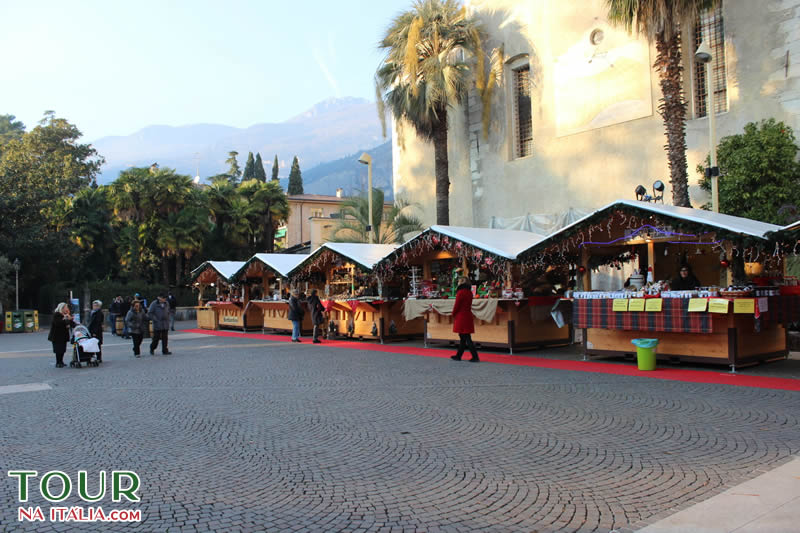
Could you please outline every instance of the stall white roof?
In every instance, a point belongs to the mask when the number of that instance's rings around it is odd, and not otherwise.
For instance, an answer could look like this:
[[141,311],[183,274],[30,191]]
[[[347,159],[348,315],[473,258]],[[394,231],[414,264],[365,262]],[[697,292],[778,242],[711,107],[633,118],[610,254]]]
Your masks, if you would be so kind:
[[584,223],[589,219],[596,216],[601,212],[624,206],[668,217],[706,225],[731,232],[765,239],[765,234],[781,229],[779,226],[749,219],[705,210],[630,200],[619,200],[601,208],[573,223],[550,235],[543,241],[552,239],[559,234]]
[[447,226],[433,225],[429,230],[451,237],[490,253],[513,260],[521,252],[529,248],[545,238],[545,236],[527,231],[453,226]]
[[296,265],[290,273],[300,267],[307,260],[317,256],[325,250],[329,250],[342,256],[347,258],[355,263],[368,270],[372,270],[375,265],[382,259],[396,249],[400,245],[394,244],[345,243],[324,243],[305,259]]
[[192,276],[193,278],[200,274],[205,269],[210,266],[212,268],[222,277],[227,281],[230,281],[234,275],[246,262],[241,261],[207,261],[202,264],[192,271]]
[[281,276],[284,277],[293,269],[310,256],[307,254],[292,254],[270,253],[258,253],[253,256],[245,265],[255,259],[260,261],[275,271]]

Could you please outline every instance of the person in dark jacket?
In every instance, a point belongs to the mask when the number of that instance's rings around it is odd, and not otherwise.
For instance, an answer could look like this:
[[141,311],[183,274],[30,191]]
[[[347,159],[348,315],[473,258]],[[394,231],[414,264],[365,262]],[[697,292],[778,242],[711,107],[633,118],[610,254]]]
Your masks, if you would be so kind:
[[155,350],[158,345],[159,340],[161,340],[163,356],[172,354],[168,349],[169,311],[169,306],[166,297],[163,293],[158,295],[156,301],[152,302],[148,311],[148,317],[153,325],[153,337],[150,346],[150,355],[155,355]]
[[58,304],[55,310],[48,338],[52,345],[56,360],[56,367],[61,368],[65,367],[63,359],[70,336],[69,328],[76,325],[71,315],[69,306],[63,302]]
[[474,332],[474,321],[472,313],[472,294],[471,285],[467,277],[460,278],[456,293],[456,299],[452,313],[453,319],[453,332],[459,334],[460,341],[457,353],[450,358],[454,360],[460,361],[466,347],[472,355],[470,362],[480,362],[479,357],[470,335]]
[[320,343],[319,334],[323,329],[325,308],[318,295],[318,291],[315,289],[311,291],[311,295],[307,301],[307,303],[311,313],[313,328],[312,339],[313,337],[313,343]]
[[130,296],[128,296],[122,301],[121,306],[121,315],[123,319],[123,328],[122,337],[126,339],[130,338],[127,325],[125,318],[127,314],[132,307],[132,300]]
[[174,326],[177,308],[177,300],[175,296],[170,291],[167,296],[167,300],[169,307],[170,330],[175,332]]
[[133,301],[133,305],[126,315],[125,320],[126,327],[130,336],[133,340],[133,352],[136,357],[141,357],[140,348],[147,325],[147,315],[143,308],[141,302],[137,301]]
[[676,291],[687,290],[694,290],[701,286],[700,282],[693,273],[691,267],[687,264],[685,264],[680,267],[679,276],[674,279],[670,282],[670,290]]
[[102,301],[98,300],[92,301],[92,310],[90,314],[89,322],[87,327],[92,337],[97,338],[100,346],[101,347],[97,357],[98,362],[102,362],[103,327],[104,321],[104,315],[102,311]]
[[121,315],[122,311],[122,299],[120,296],[116,296],[112,301],[109,307],[109,319],[112,337],[117,335],[116,325],[116,321],[117,317]]
[[300,299],[299,291],[295,288],[291,294],[288,304],[289,309],[288,314],[288,318],[292,323],[293,327],[291,340],[294,342],[301,342],[300,338],[301,330],[301,324],[303,320],[305,312],[303,305]]

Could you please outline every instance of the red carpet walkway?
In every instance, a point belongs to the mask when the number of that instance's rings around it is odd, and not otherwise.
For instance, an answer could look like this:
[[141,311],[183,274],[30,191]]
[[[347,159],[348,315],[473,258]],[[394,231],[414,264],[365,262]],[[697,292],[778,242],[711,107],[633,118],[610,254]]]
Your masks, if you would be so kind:
[[[660,368],[654,371],[641,371],[634,365],[625,365],[599,362],[546,359],[528,355],[516,356],[491,353],[480,353],[481,361],[486,362],[562,370],[600,373],[631,376],[696,383],[717,384],[792,391],[800,391],[800,380],[784,378],[751,376],[721,372],[672,368]],[[448,358],[452,354],[452,350],[391,345],[384,345],[366,342],[342,341],[324,341],[324,347],[340,348],[433,357]],[[199,333],[213,336],[243,338],[285,342],[289,340],[289,336],[246,333],[230,331],[215,331],[199,329],[181,330],[186,333]]]

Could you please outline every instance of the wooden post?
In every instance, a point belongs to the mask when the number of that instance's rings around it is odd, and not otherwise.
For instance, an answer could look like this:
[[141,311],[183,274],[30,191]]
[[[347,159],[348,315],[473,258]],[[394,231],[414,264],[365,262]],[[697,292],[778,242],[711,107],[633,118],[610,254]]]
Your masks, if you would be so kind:
[[[655,252],[654,247],[655,243],[652,241],[647,241],[648,265],[648,271],[652,271],[653,275],[653,281],[655,281]],[[647,283],[648,275],[645,271],[645,283]]]
[[422,267],[423,272],[422,279],[425,280],[430,280],[432,276],[431,265],[432,260],[428,260],[423,263],[423,269]]
[[513,287],[512,267],[511,262],[507,261],[506,264],[506,277],[504,287],[506,289],[512,289]]
[[199,284],[198,304],[199,308],[203,306],[203,296],[204,290],[206,286],[205,284]]
[[246,284],[244,285],[243,286],[242,302],[245,306],[249,301],[250,291],[250,286]]
[[469,278],[469,273],[468,262],[466,257],[462,257],[462,275],[465,277]]
[[583,246],[581,252],[581,266],[585,267],[585,272],[581,275],[582,285],[582,291],[591,291],[591,271],[589,267],[589,262],[590,252],[587,246]]

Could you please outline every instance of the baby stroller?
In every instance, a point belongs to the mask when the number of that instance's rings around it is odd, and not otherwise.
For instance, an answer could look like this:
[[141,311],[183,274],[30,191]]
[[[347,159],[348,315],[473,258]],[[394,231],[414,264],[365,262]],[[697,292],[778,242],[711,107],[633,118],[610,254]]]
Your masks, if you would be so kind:
[[81,368],[81,363],[85,363],[89,366],[99,366],[98,355],[100,351],[100,347],[98,339],[91,337],[88,328],[82,325],[74,327],[71,341],[73,345],[73,357],[69,367],[77,368]]

